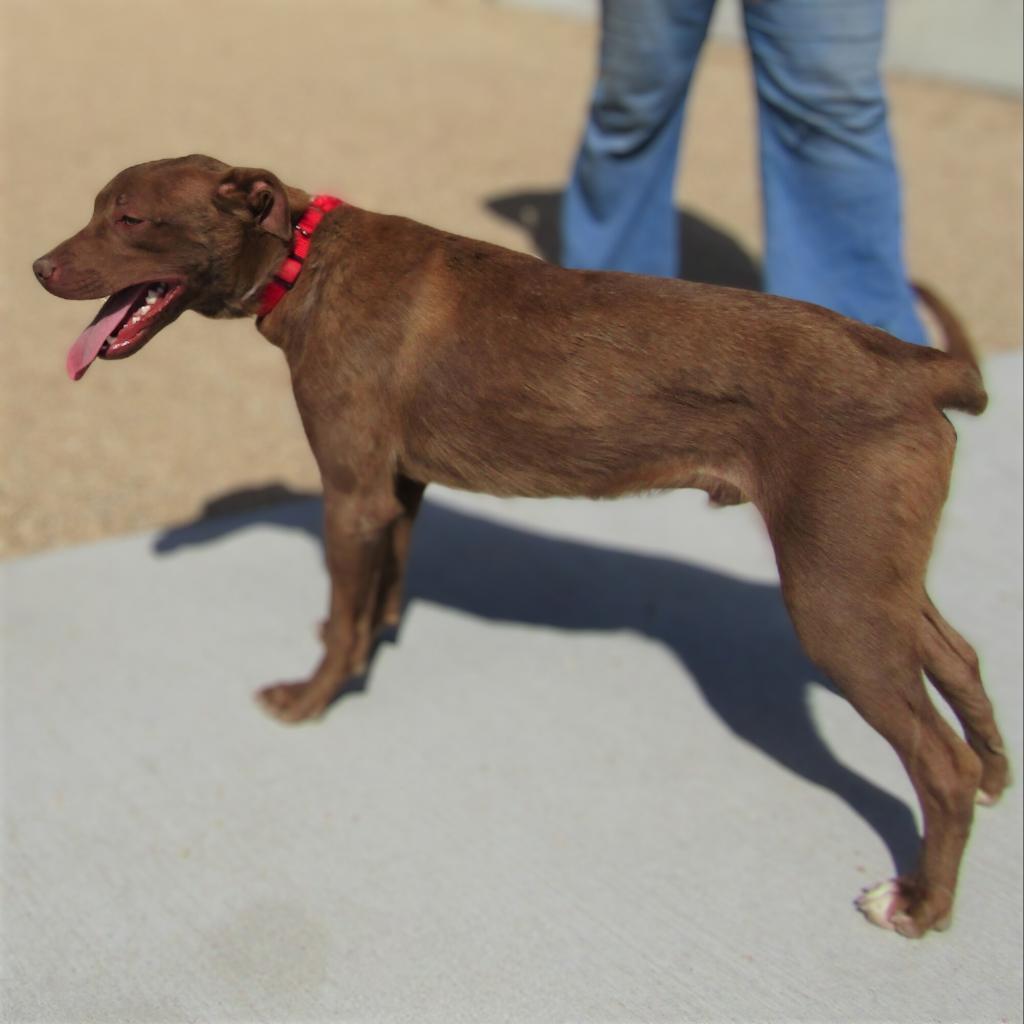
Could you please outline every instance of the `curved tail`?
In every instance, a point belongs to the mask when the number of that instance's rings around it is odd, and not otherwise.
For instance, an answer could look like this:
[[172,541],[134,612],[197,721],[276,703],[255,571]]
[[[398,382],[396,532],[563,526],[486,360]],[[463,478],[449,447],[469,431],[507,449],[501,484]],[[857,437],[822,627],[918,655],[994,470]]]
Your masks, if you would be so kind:
[[937,375],[935,396],[943,408],[954,408],[976,415],[984,411],[989,401],[974,349],[960,320],[947,304],[927,286],[914,281],[913,286],[919,298],[932,314],[942,330],[945,341],[945,351],[953,358],[933,365],[933,369],[941,369],[941,374]]

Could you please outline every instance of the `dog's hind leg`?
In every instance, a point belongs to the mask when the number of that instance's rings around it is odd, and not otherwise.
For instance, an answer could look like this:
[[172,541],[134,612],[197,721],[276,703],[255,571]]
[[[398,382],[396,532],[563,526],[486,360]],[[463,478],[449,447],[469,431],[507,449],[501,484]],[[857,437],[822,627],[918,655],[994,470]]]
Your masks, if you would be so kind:
[[[830,597],[791,579],[784,588],[797,631],[813,659],[822,667],[865,720],[889,741],[906,769],[921,806],[925,834],[914,874],[884,884],[864,895],[858,905],[873,923],[896,930],[907,937],[919,937],[931,928],[942,930],[949,922],[961,859],[972,822],[974,797],[983,773],[979,758],[940,715],[927,694],[915,650],[914,632],[910,621],[894,621],[888,609],[865,606],[870,597],[832,592]],[[829,636],[827,652],[819,645]]]
[[972,821],[975,794],[983,773],[979,757],[940,715],[927,694],[919,641],[921,609],[925,600],[923,579],[945,486],[927,446],[900,446],[898,451],[880,452],[875,448],[848,459],[833,457],[815,466],[805,466],[787,501],[766,517],[778,561],[784,598],[803,646],[869,724],[890,742],[908,773],[923,811],[924,835],[915,872],[884,884],[862,897],[859,906],[872,922],[913,938],[949,923],[961,859]]
[[993,804],[1011,780],[1003,742],[994,718],[993,709],[982,682],[977,654],[974,649],[942,616],[926,596],[919,633],[921,652],[927,676],[955,713],[963,728],[968,743],[982,761],[982,776],[977,798],[980,804]]

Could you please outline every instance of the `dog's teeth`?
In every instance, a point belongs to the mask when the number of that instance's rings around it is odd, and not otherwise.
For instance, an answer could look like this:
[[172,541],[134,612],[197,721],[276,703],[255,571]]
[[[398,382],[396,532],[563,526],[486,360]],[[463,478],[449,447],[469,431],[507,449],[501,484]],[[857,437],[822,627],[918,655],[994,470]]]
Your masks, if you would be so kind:
[[139,314],[144,314],[148,312],[151,307],[149,303],[148,303],[141,306],[139,310]]

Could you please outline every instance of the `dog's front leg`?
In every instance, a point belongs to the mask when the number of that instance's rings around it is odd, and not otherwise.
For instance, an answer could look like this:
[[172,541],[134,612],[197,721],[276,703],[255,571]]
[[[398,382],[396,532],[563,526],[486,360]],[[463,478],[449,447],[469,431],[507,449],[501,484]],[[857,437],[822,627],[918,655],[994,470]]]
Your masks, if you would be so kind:
[[397,627],[401,617],[404,592],[404,581],[414,523],[426,485],[399,474],[396,480],[395,494],[403,510],[390,529],[390,540],[387,560],[379,591],[378,608],[371,632],[375,634],[378,628]]
[[[400,623],[403,607],[405,575],[411,543],[412,531],[425,488],[424,484],[399,474],[395,482],[395,494],[402,511],[388,529],[383,566],[378,586],[375,609],[369,628],[364,635],[363,649],[358,651],[354,663],[354,673],[358,675],[364,671],[378,633],[389,628],[397,628]],[[319,624],[319,637],[326,643],[332,622],[328,617]]]
[[392,488],[385,492],[352,494],[337,492],[328,487],[325,491],[325,545],[331,592],[329,617],[322,630],[325,649],[322,660],[310,679],[300,682],[273,684],[257,694],[268,711],[283,721],[296,722],[316,717],[322,714],[351,678],[363,670],[380,612],[381,594],[389,568],[395,525],[404,511]]

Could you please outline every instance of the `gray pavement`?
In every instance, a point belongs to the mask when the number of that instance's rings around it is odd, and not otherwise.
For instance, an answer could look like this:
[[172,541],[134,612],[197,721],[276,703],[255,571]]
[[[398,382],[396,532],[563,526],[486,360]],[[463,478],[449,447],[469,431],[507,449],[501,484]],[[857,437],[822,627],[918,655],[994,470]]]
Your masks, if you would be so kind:
[[[407,613],[398,644],[383,644],[366,690],[343,698],[319,724],[288,729],[266,718],[249,696],[256,684],[297,675],[314,662],[325,593],[313,500],[4,563],[3,1021],[318,1021],[458,1022],[808,1021],[994,1022],[1021,1020],[1022,788],[977,817],[952,931],[914,944],[868,926],[850,906],[857,889],[886,877],[913,853],[915,803],[897,759],[800,656],[779,600],[770,550],[749,508],[710,511],[697,493],[611,503],[504,501],[436,491],[418,527]],[[1022,748],[1021,355],[990,359],[991,412],[977,420],[957,416],[961,453],[930,582],[937,604],[982,651],[985,674],[1019,773]]]

